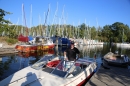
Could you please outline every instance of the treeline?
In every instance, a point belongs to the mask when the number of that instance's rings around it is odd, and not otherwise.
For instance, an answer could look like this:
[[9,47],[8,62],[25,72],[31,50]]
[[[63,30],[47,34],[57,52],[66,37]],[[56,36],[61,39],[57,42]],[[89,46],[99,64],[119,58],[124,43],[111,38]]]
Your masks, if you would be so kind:
[[33,36],[56,36],[54,35],[63,37],[80,38],[92,39],[99,40],[105,42],[110,42],[108,41],[112,40],[112,42],[130,42],[130,27],[127,25],[120,22],[116,22],[111,25],[106,25],[103,27],[91,27],[84,24],[84,23],[78,26],[68,25],[57,25],[59,24],[45,26],[43,25],[39,25],[34,27],[28,28],[21,25],[12,25],[10,21],[4,19],[4,16],[8,14],[12,14],[9,12],[7,12],[1,9],[0,10],[0,34],[1,38],[2,36],[14,39],[17,39],[18,35],[22,34],[26,36],[32,35]]

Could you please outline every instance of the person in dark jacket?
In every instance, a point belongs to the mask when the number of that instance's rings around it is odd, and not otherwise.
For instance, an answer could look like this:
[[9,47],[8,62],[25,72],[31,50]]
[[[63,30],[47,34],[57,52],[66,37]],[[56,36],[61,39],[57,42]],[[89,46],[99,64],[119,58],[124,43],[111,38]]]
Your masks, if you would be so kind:
[[[76,61],[76,58],[77,60],[80,56],[80,50],[79,52],[78,48],[74,47],[74,43],[75,42],[71,41],[71,45],[69,49],[68,47],[64,52],[64,56],[67,61]],[[76,57],[78,54],[78,58]]]

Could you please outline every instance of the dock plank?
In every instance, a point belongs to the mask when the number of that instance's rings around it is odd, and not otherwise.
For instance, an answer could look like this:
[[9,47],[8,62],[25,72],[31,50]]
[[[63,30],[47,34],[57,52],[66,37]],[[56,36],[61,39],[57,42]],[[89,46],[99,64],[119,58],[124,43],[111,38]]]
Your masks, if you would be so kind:
[[130,86],[130,69],[126,68],[122,68],[118,67],[109,66],[110,69],[105,69],[105,68],[101,66],[99,69],[92,77],[87,83],[85,86]]
[[13,54],[17,52],[15,49],[16,48],[3,48],[1,49],[0,50],[0,56],[1,56],[9,54]]

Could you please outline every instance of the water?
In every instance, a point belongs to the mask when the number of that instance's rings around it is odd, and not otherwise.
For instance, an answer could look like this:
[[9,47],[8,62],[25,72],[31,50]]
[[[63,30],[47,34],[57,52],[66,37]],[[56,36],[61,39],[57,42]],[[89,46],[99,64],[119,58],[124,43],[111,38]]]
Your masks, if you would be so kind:
[[[63,56],[63,53],[66,48],[67,47],[55,47],[54,50],[44,51],[43,51],[36,53],[23,53],[13,54],[9,56],[6,55],[0,58],[0,80],[2,80],[12,74],[30,65],[31,65],[37,61],[41,58],[46,54],[52,54],[56,55]],[[92,45],[94,46],[80,46],[76,47],[80,50],[81,54],[81,57],[85,57],[86,58],[91,57],[89,58],[94,58],[94,54],[96,53],[96,61],[97,61],[99,65],[99,67],[102,62],[101,59],[106,53],[110,51],[109,45],[102,45],[104,46],[100,45],[96,46]],[[129,58],[130,56],[130,49],[117,48],[114,44],[111,49],[112,52],[115,52],[116,50],[120,53],[128,55]]]

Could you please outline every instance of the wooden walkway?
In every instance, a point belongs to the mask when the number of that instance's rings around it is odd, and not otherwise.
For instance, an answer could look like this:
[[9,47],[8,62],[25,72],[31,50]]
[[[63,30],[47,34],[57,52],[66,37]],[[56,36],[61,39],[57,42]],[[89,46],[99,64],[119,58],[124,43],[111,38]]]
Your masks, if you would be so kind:
[[87,83],[85,86],[130,86],[130,67],[129,69],[127,68],[121,68],[117,67],[109,66],[106,67],[105,65],[105,67],[101,65],[101,66],[98,70],[91,78]]
[[0,51],[0,56],[1,56],[9,54],[13,54],[17,52],[14,48],[1,48]]

